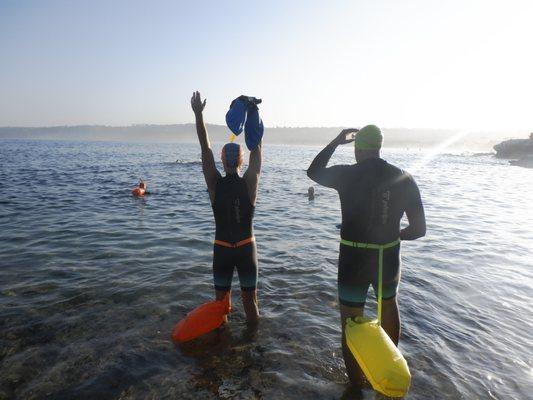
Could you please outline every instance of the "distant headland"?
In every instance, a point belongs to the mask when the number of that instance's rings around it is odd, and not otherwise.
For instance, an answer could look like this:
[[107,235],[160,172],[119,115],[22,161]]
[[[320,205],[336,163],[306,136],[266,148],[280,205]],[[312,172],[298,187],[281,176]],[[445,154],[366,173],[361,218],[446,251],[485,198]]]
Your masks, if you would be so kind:
[[496,151],[496,157],[500,158],[511,159],[510,164],[524,167],[533,168],[533,131],[527,139],[513,139],[507,140],[494,146],[494,150]]
[[[53,140],[108,141],[137,142],[178,142],[187,143],[196,142],[195,125],[191,123],[166,125],[142,124],[123,126],[89,125],[41,127],[0,127],[0,139],[30,139]],[[331,140],[343,127],[266,127],[265,132],[265,142],[270,144],[307,145],[323,145]],[[383,128],[385,136],[385,146],[389,147],[414,149],[431,147],[447,141],[451,137],[457,134],[458,130],[444,129],[433,129]],[[491,132],[469,132],[455,141],[451,147],[467,151],[488,150],[497,143],[510,135]],[[225,125],[207,124],[212,142],[226,142],[229,137],[229,130]]]

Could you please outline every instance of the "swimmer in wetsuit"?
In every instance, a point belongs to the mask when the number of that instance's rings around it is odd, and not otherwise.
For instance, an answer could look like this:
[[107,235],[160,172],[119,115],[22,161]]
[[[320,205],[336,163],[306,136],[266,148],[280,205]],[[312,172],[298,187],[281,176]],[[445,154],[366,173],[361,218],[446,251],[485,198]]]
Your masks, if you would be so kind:
[[195,114],[197,134],[201,147],[203,172],[207,185],[216,223],[216,229],[213,253],[213,271],[216,296],[217,300],[223,299],[226,294],[231,291],[231,286],[234,269],[237,269],[239,278],[244,309],[249,323],[255,326],[259,317],[256,292],[258,267],[255,241],[252,223],[253,219],[262,159],[261,143],[250,151],[248,168],[242,177],[238,175],[243,162],[244,153],[240,145],[233,143],[228,143],[223,147],[221,157],[226,176],[222,176],[216,167],[207,132],[203,119],[203,110],[207,102],[201,100],[200,92],[194,92],[191,101],[191,105]]
[[[342,217],[338,272],[338,292],[341,316],[343,353],[348,374],[353,384],[358,385],[363,381],[362,373],[346,344],[345,335],[345,322],[348,317],[362,316],[369,286],[372,285],[377,295],[378,250],[364,248],[364,244],[388,245],[383,254],[383,291],[382,326],[394,343],[398,344],[400,333],[400,317],[396,298],[400,276],[400,247],[399,240],[414,240],[425,235],[426,227],[424,211],[418,187],[411,175],[379,158],[383,139],[380,129],[374,125],[368,125],[360,130],[356,129],[345,129],[315,157],[307,172],[308,177],[320,184],[337,190],[340,198]],[[355,141],[355,152],[356,164],[326,167],[337,146]],[[409,223],[406,228],[400,230],[400,222],[405,212]]]

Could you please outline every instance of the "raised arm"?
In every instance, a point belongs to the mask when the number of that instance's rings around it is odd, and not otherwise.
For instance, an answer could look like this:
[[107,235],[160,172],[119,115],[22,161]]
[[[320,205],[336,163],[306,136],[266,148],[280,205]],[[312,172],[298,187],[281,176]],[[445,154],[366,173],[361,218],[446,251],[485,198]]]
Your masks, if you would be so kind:
[[327,168],[327,165],[337,146],[348,143],[353,142],[354,138],[347,138],[348,134],[357,132],[357,129],[343,129],[337,137],[330,142],[315,158],[312,162],[307,171],[307,176],[314,181],[324,186],[335,188],[338,174],[335,167]]
[[262,160],[262,142],[260,142],[256,148],[250,152],[249,161],[249,165],[244,175],[245,180],[248,188],[250,199],[254,206],[256,202],[258,185],[261,170]]
[[208,135],[203,118],[203,110],[206,104],[206,99],[202,102],[200,93],[197,91],[193,93],[191,100],[191,106],[194,112],[196,121],[196,129],[201,148],[203,173],[208,189],[211,201],[212,203],[214,201],[215,189],[217,180],[220,174],[216,168],[213,153],[211,149]]

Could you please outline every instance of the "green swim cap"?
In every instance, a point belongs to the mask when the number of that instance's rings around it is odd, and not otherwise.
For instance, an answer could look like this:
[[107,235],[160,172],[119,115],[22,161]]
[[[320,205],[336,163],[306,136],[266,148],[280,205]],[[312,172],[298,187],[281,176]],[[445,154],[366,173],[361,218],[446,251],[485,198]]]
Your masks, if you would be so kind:
[[383,141],[383,136],[381,132],[380,128],[375,125],[367,125],[358,131],[355,136],[354,144],[357,149],[364,150],[378,150],[381,148]]

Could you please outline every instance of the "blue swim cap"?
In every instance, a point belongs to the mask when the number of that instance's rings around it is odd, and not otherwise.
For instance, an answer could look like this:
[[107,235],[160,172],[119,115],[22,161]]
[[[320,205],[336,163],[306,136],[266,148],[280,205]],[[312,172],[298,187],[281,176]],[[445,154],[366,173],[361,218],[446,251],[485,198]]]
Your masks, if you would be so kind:
[[244,153],[241,146],[236,143],[228,143],[223,146],[221,154],[222,161],[224,165],[228,168],[237,168],[241,166],[243,162],[244,157]]

